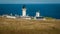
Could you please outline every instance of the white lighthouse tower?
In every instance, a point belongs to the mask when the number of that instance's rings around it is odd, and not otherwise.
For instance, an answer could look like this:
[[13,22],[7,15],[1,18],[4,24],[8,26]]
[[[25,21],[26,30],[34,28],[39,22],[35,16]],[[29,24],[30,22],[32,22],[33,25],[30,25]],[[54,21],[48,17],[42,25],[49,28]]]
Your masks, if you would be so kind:
[[26,11],[25,4],[22,9],[22,16],[25,17],[26,17]]

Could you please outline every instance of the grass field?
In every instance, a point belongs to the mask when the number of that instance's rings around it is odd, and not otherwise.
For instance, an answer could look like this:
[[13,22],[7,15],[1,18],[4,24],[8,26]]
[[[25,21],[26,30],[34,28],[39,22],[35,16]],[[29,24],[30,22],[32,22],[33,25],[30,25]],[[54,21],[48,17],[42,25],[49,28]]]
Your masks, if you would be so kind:
[[17,18],[18,19],[12,19],[1,17],[0,18],[0,34],[60,34],[60,20],[43,20],[45,21],[41,20],[29,20]]

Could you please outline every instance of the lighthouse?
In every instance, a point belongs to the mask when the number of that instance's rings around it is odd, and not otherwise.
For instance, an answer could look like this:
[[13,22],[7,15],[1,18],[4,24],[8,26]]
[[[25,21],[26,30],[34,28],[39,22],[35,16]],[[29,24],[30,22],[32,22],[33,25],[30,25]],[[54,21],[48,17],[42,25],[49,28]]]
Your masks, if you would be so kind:
[[25,4],[22,8],[22,16],[25,17],[26,17],[26,9]]

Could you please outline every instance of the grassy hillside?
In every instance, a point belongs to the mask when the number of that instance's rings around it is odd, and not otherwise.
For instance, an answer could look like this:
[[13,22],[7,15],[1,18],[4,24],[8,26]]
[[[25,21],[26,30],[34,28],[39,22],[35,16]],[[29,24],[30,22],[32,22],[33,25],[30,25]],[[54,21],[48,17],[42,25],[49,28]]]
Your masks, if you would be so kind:
[[59,28],[60,24],[60,20],[52,20],[54,19],[50,20],[43,20],[45,21],[41,20],[29,20],[17,18],[18,19],[12,19],[1,17],[0,18],[0,34],[60,34],[60,26]]

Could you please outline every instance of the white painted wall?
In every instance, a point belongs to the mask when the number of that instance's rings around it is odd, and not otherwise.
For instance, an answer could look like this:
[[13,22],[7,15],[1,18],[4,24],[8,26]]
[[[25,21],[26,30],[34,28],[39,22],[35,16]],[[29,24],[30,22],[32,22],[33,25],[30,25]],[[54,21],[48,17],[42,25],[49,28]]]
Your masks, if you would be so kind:
[[36,12],[36,17],[39,17],[40,15],[40,13],[38,12]]
[[8,18],[14,18],[15,19],[17,17],[13,16],[5,16]]
[[25,8],[23,9],[22,10],[22,16],[26,16],[26,8]]

